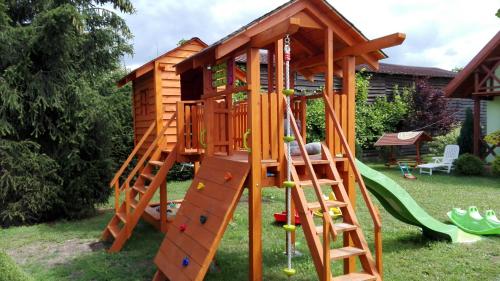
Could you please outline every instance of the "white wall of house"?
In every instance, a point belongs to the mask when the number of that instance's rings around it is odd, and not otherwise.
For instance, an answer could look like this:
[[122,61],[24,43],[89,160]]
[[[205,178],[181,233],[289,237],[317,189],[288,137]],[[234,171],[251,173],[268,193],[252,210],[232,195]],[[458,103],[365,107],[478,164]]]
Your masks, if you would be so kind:
[[[487,101],[487,120],[486,124],[487,124],[486,128],[487,134],[497,130],[500,130],[500,96],[496,96],[493,100],[489,101]],[[496,76],[500,78],[500,67],[498,67],[495,72]],[[500,148],[496,148],[495,153],[500,156]],[[491,161],[494,159],[491,155],[485,160],[489,161]],[[499,83],[495,81],[495,84],[499,85]]]

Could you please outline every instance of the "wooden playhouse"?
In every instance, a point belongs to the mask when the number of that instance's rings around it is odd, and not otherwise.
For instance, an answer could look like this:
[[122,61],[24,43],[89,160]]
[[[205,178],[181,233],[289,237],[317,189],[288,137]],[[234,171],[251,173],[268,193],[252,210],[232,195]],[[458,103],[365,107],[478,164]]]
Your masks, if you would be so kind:
[[[134,91],[134,125],[136,146],[111,183],[115,191],[115,214],[103,232],[103,239],[112,241],[110,252],[119,251],[133,234],[133,230],[141,217],[167,233],[154,261],[158,268],[153,280],[203,280],[244,189],[249,191],[249,280],[262,280],[262,187],[284,187],[290,203],[286,205],[290,213],[298,212],[318,278],[324,280],[382,280],[381,223],[354,162],[355,134],[355,65],[364,63],[377,70],[379,60],[386,57],[381,49],[401,44],[406,36],[399,33],[370,40],[324,0],[298,0],[288,2],[209,46],[205,46],[199,39],[193,39],[131,73],[120,81],[120,86],[132,80]],[[310,156],[306,150],[306,130],[297,123],[306,124],[305,110],[309,99],[321,99],[325,104],[326,138],[320,146],[320,153]],[[175,202],[169,201],[166,175],[175,162],[196,162],[195,177],[183,200]],[[356,181],[371,216],[375,233],[375,252],[373,256],[356,217],[355,208]],[[292,95],[295,73],[311,78],[321,73],[325,78],[324,90],[309,96]],[[267,90],[263,91],[259,63],[261,54],[268,56]],[[292,222],[286,225],[287,245],[295,243],[295,228]],[[334,223],[329,213],[331,206],[342,209],[342,222]],[[330,260],[344,262],[343,272],[330,271]],[[330,242],[340,237],[344,240],[342,247],[332,248]],[[168,211],[175,205],[179,206],[174,219],[168,220]],[[342,80],[341,90],[334,90],[334,76]],[[324,190],[335,193],[335,200],[323,198]],[[314,211],[324,214],[320,225],[313,217]],[[288,155],[291,145],[298,147],[299,155]],[[316,198],[311,201],[304,195],[309,189]],[[130,172],[126,169],[134,158],[138,160]],[[158,191],[160,203],[149,202]],[[235,66],[237,61],[246,61],[245,69]],[[289,264],[284,272],[292,276],[294,271]],[[287,253],[291,258],[293,247],[287,247]]]

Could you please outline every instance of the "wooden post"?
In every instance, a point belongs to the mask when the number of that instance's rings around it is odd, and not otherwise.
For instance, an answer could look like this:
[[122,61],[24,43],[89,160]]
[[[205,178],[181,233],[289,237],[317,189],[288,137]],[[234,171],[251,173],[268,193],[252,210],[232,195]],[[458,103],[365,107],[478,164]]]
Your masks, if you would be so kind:
[[[480,101],[479,97],[475,96],[474,97],[473,128],[473,151],[474,155],[480,157],[479,144],[480,146],[480,136],[481,132],[480,127]],[[474,74],[475,81],[474,84],[474,93],[480,92],[479,91],[479,73],[477,70]]]
[[[343,73],[342,94],[347,96],[347,106],[342,110],[347,110],[347,114],[348,118],[347,123],[347,141],[350,149],[355,156],[355,57],[350,56],[343,59]],[[355,181],[355,177],[353,167],[349,166],[347,173],[347,177],[344,181],[352,207],[355,209],[356,198]],[[351,258],[344,260],[344,272],[347,273],[355,272],[356,268],[356,259],[351,257]],[[353,241],[349,236],[349,232],[344,232],[344,246],[353,246]]]
[[249,155],[249,162],[251,166],[250,175],[249,198],[249,267],[249,280],[262,280],[262,217],[261,194],[261,136],[260,105],[261,101],[260,92],[260,64],[259,49],[255,48],[250,48],[247,52],[247,80],[249,87],[248,116],[248,126],[251,131],[251,147],[252,151]]
[[[333,78],[334,73],[333,64],[333,30],[329,28],[325,30],[325,38],[324,53],[326,69],[325,74],[325,91],[329,101],[333,104],[333,87],[334,83]],[[335,141],[334,139],[335,131],[334,127],[333,120],[330,116],[326,114],[325,126],[326,130],[326,135],[325,142],[328,148],[335,156],[334,145]],[[325,106],[325,113],[326,111],[326,104]]]
[[419,140],[416,144],[416,165],[419,165],[421,163],[420,154],[420,143]]
[[160,230],[164,233],[166,233],[167,229],[167,201],[168,203],[167,194],[167,183],[166,178],[165,180],[160,186]]

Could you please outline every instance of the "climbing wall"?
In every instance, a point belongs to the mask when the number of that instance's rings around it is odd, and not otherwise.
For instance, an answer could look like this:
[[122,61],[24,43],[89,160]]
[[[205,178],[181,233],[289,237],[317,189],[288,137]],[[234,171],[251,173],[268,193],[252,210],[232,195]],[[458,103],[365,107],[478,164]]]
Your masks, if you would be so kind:
[[163,280],[167,278],[171,281],[184,280],[203,280],[217,249],[220,241],[242,193],[244,182],[249,172],[250,164],[243,162],[238,162],[216,157],[207,157],[203,160],[200,170],[193,181],[177,214],[171,229],[166,235],[156,256],[154,261],[158,268],[155,280]]

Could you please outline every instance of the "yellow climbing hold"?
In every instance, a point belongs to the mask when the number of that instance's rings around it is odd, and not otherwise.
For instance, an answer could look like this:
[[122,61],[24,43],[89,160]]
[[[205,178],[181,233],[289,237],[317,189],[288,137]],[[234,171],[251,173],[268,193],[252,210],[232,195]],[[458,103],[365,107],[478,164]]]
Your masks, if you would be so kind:
[[282,91],[283,95],[288,96],[286,97],[293,95],[294,93],[294,89],[283,89]]
[[295,140],[295,137],[293,136],[284,136],[284,141],[288,143],[289,143]]
[[295,186],[295,182],[291,181],[284,181],[283,183],[283,187],[287,188],[291,188]]
[[203,182],[199,182],[197,186],[197,189],[200,190],[204,189],[205,188],[205,184]]
[[291,268],[286,268],[282,271],[289,277],[290,277],[296,274],[296,270]]
[[285,224],[287,225],[283,225],[283,228],[288,232],[294,232],[296,228],[296,226],[295,225],[291,225]]

